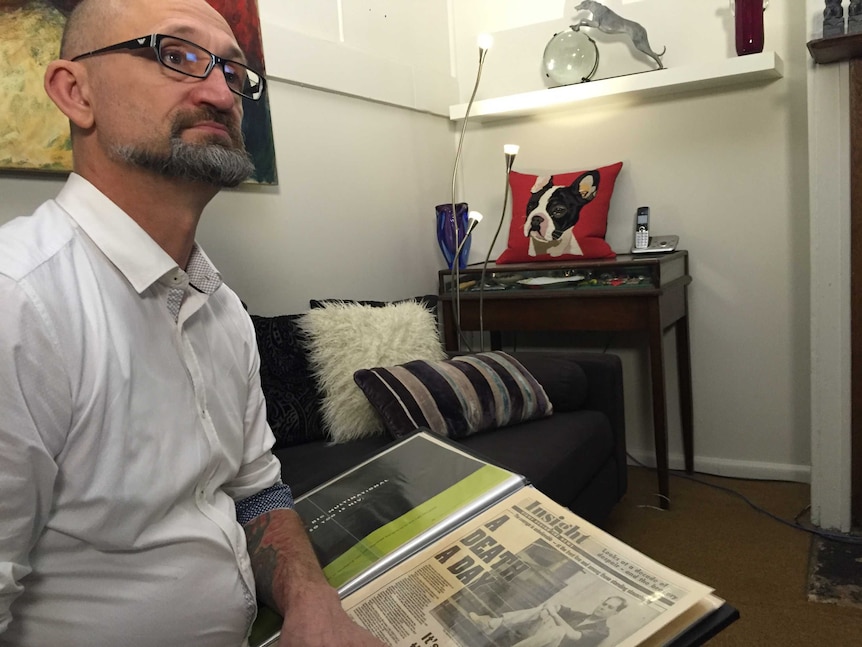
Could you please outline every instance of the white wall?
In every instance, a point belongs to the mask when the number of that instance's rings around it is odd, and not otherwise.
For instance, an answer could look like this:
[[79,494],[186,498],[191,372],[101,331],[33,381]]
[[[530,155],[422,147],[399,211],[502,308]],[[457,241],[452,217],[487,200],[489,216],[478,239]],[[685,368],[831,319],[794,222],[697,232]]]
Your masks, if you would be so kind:
[[259,0],[269,77],[309,87],[328,90],[441,115],[445,115],[457,89],[450,61],[450,24],[448,6],[443,0],[367,0],[363,2],[336,0],[285,3],[281,0]]
[[273,118],[280,183],[277,188],[224,192],[213,202],[199,229],[199,240],[253,312],[267,314],[305,311],[309,298],[399,298],[436,291],[436,274],[441,258],[434,234],[434,204],[447,201],[448,179],[439,169],[446,167],[452,153],[447,124],[442,118],[275,82],[272,86]]
[[[462,200],[496,220],[502,205],[502,144],[515,142],[522,147],[514,168],[523,172],[560,172],[624,161],[610,210],[607,240],[617,252],[629,251],[635,207],[651,205],[653,233],[676,233],[690,254],[690,303],[694,399],[696,468],[720,474],[807,480],[810,460],[808,159],[806,98],[807,34],[803,6],[773,1],[765,13],[766,49],[776,51],[784,62],[784,78],[774,82],[656,99],[628,105],[602,105],[527,118],[470,125],[465,145]],[[667,46],[664,65],[676,67],[735,56],[728,1],[644,0],[623,3],[611,0],[604,4],[645,27],[655,50]],[[517,26],[517,14],[494,36],[477,99],[541,89],[545,84],[539,68],[543,47],[552,35],[573,22],[572,3],[557,2],[558,20]],[[646,353],[636,336],[600,337],[596,343],[624,357],[629,448],[637,458],[653,461],[653,449]],[[461,101],[466,103],[476,70],[475,37],[520,4],[513,0],[454,3]],[[635,58],[625,39],[592,34],[600,44],[601,64],[597,77],[652,69],[649,61]],[[483,258],[495,227],[477,228],[473,245],[474,261]],[[682,465],[679,420],[671,416],[671,465]],[[567,343],[560,335],[520,338],[521,344]],[[674,392],[670,412],[678,411]]]

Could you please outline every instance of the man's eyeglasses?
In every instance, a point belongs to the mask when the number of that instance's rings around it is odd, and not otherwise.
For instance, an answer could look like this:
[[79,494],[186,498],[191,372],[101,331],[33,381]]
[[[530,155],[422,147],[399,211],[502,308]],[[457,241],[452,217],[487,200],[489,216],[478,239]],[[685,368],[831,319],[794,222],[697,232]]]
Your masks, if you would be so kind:
[[116,51],[146,49],[152,49],[156,54],[158,60],[163,66],[191,77],[202,79],[208,77],[217,64],[222,68],[229,89],[236,94],[255,101],[260,100],[265,88],[265,80],[263,76],[242,63],[222,58],[195,44],[182,38],[161,34],[153,34],[122,42],[85,53],[74,57],[70,61],[75,61],[92,56]]

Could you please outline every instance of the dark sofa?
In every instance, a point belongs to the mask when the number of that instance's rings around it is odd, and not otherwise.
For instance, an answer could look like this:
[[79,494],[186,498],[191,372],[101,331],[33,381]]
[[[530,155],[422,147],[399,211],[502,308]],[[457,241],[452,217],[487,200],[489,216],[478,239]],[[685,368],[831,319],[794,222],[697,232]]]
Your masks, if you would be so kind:
[[[620,358],[609,354],[559,351],[512,353],[544,388],[554,407],[554,413],[549,417],[475,434],[458,441],[465,447],[489,460],[527,477],[535,487],[593,523],[600,524],[626,491],[627,484],[622,375]],[[261,356],[261,382],[267,403],[268,419],[277,437],[275,452],[282,464],[283,479],[298,496],[372,455],[392,441],[390,437],[367,438],[339,444],[328,443],[316,410],[320,400],[302,348],[302,336],[297,324],[297,315],[277,317],[253,317]]]

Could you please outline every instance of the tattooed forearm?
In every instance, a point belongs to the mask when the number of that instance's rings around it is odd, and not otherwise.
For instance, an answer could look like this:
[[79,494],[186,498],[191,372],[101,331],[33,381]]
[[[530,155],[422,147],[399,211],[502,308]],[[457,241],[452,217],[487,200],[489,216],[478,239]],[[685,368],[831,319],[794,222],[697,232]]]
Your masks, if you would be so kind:
[[252,568],[255,574],[256,585],[258,593],[267,605],[277,609],[274,597],[274,584],[279,557],[277,548],[272,542],[272,536],[268,536],[268,531],[273,524],[272,513],[266,513],[248,523],[245,527],[248,551],[252,564]]
[[284,616],[283,626],[290,629],[282,634],[281,644],[300,645],[307,647],[333,647],[341,645],[355,647],[386,647],[368,632],[354,624],[342,607],[336,590],[330,586],[319,564],[304,525],[298,514],[293,509],[278,509],[262,515],[245,525],[248,550],[257,583],[258,599]]
[[245,525],[248,550],[260,599],[273,608],[283,612],[289,601],[290,593],[298,590],[293,586],[301,582],[303,588],[315,584],[328,586],[307,536],[304,525],[294,510],[282,510],[267,512]]
[[269,512],[256,518],[247,524],[244,528],[247,540],[247,546],[249,554],[253,555],[259,547],[266,529],[269,523]]

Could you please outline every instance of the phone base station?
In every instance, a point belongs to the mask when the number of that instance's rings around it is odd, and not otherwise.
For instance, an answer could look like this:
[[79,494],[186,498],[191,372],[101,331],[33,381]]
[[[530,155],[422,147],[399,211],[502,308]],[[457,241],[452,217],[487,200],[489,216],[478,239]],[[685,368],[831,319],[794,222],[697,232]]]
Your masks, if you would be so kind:
[[630,250],[632,254],[646,254],[671,252],[675,250],[679,241],[679,237],[675,235],[669,235],[665,236],[650,236],[649,243],[646,247],[638,248],[634,247]]

